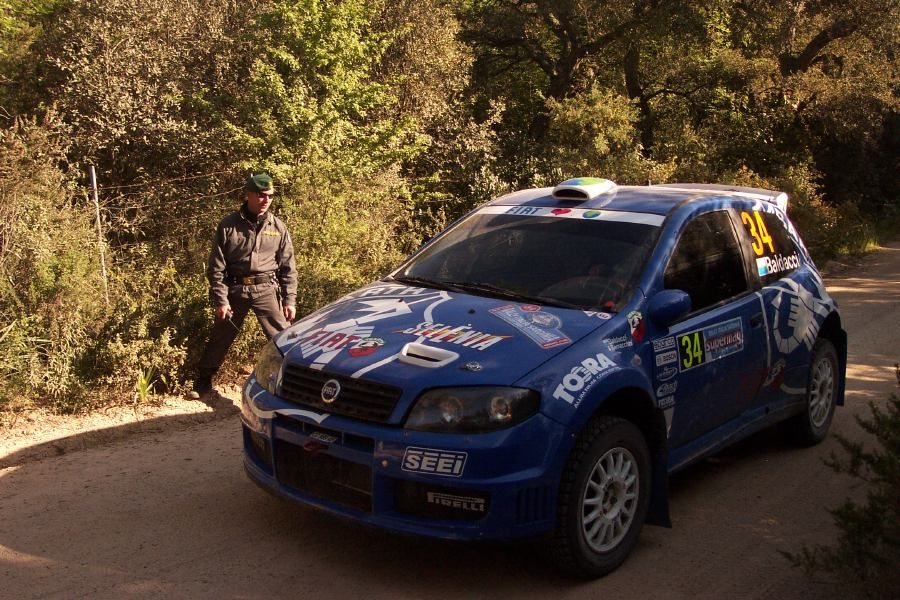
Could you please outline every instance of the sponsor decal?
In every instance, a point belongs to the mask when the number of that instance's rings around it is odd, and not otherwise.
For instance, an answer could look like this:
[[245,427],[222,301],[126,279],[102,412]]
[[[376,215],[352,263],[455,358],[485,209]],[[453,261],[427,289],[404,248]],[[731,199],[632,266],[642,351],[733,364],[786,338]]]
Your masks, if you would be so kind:
[[540,311],[541,309],[542,308],[538,305],[532,304],[525,304],[521,307],[523,311],[528,313]]
[[653,348],[654,352],[661,352],[665,350],[675,349],[676,345],[674,337],[669,337],[653,340]]
[[675,401],[674,396],[669,396],[663,397],[658,399],[658,404],[659,408],[665,410],[674,407]]
[[774,254],[775,250],[773,240],[759,211],[755,210],[751,212],[741,211],[741,220],[751,238],[751,247],[757,256],[763,256],[768,245],[769,252]]
[[324,403],[329,404],[335,401],[339,396],[341,389],[340,383],[334,379],[326,381],[321,390],[321,399]]
[[481,364],[475,361],[471,361],[461,365],[460,369],[471,372],[480,372],[483,368]]
[[313,439],[326,444],[332,444],[338,440],[337,436],[330,435],[320,431],[315,431],[309,435],[309,438]]
[[799,255],[796,251],[793,255],[785,256],[778,254],[771,256],[767,256],[756,258],[756,264],[759,276],[762,277],[768,275],[796,269],[800,267],[800,259]]
[[618,351],[633,346],[632,338],[626,334],[605,340],[608,350],[613,351]]
[[583,217],[587,219],[591,219],[599,217],[601,215],[601,211],[598,211],[591,210],[583,212]]
[[595,357],[589,357],[584,359],[567,374],[563,377],[561,382],[553,392],[553,397],[564,401],[577,407],[594,384],[599,380],[598,376],[612,367],[616,366],[614,362],[602,353],[597,353]]
[[460,477],[463,473],[468,453],[432,449],[417,447],[407,447],[403,457],[402,470],[410,472],[427,473],[442,476]]
[[657,397],[666,396],[671,396],[677,391],[678,383],[676,380],[671,382],[662,384],[657,390],[656,393]]
[[451,343],[478,350],[484,350],[505,339],[509,339],[512,336],[500,336],[473,330],[470,325],[462,326],[454,326],[425,321],[416,326],[395,332],[420,336],[431,341],[439,343]]
[[679,363],[679,368],[683,372],[743,350],[743,337],[742,322],[739,317],[720,323],[677,336]]
[[542,311],[532,312],[526,312],[519,306],[510,304],[490,309],[490,313],[511,325],[521,332],[543,349],[548,349],[571,343],[571,339],[566,336],[559,328],[562,321],[554,315]]
[[770,369],[764,382],[762,387],[770,387],[776,389],[780,388],[784,381],[784,371],[786,364],[785,358],[779,358]]
[[451,494],[434,492],[426,492],[426,501],[432,504],[474,512],[483,513],[486,511],[486,503],[484,498],[460,496]]
[[606,312],[590,311],[583,311],[584,314],[589,317],[594,317],[598,318],[602,320],[609,320],[612,318],[612,314]]
[[631,329],[632,338],[637,342],[641,342],[643,340],[645,333],[645,326],[642,315],[639,311],[630,311],[627,316],[627,320]]
[[539,214],[543,210],[539,207],[515,206],[505,211],[507,215],[508,214],[521,215],[534,215]]
[[571,209],[566,209],[561,208],[557,209],[554,209],[549,212],[554,215],[563,215],[571,212]]
[[678,367],[673,366],[666,366],[658,371],[657,375],[658,381],[667,381],[672,378],[679,373]]
[[384,339],[376,337],[368,337],[358,341],[356,344],[348,349],[348,354],[352,357],[361,357],[368,356],[372,354],[385,344]]
[[365,339],[373,332],[373,326],[367,326],[361,327],[354,325],[345,328],[336,330],[331,326],[316,329],[303,335],[298,341],[299,351],[303,358],[316,358],[315,362],[323,365],[329,362],[344,349]]
[[534,324],[540,327],[548,329],[556,329],[562,326],[562,322],[558,316],[545,312],[531,312],[526,315],[526,319],[527,319]]
[[810,352],[817,338],[821,323],[829,313],[829,304],[823,299],[827,297],[821,283],[817,278],[812,280],[816,288],[814,293],[790,278],[785,278],[778,282],[779,291],[772,301],[774,316],[772,320],[773,337],[779,352],[786,355],[791,353],[803,344]]
[[672,350],[664,352],[655,355],[655,363],[657,367],[677,362],[678,354],[676,350]]
[[399,284],[381,284],[367,287],[351,295],[351,297],[359,298],[376,297],[392,297],[396,298],[415,297],[425,295],[431,295],[435,294],[435,290],[426,288],[412,287]]

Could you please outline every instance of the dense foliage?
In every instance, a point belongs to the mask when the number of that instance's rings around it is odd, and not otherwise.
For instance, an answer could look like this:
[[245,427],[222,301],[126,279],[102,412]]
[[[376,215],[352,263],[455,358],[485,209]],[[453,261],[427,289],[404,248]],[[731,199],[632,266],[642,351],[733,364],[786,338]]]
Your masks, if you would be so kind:
[[[860,249],[878,232],[872,224],[896,221],[898,136],[897,3],[891,0],[762,2],[628,0],[192,0],[0,0],[0,386],[0,404],[41,401],[66,411],[115,398],[143,399],[155,390],[175,390],[190,374],[210,322],[203,270],[215,222],[239,203],[241,182],[251,170],[268,169],[279,183],[277,211],[290,227],[298,254],[301,314],[381,274],[450,219],[496,194],[527,185],[549,184],[577,174],[604,176],[625,184],[670,181],[716,181],[784,189],[791,194],[794,217],[818,258]],[[233,372],[251,361],[261,337],[252,325],[240,339],[227,366]],[[98,171],[99,228],[86,174],[91,164]]]

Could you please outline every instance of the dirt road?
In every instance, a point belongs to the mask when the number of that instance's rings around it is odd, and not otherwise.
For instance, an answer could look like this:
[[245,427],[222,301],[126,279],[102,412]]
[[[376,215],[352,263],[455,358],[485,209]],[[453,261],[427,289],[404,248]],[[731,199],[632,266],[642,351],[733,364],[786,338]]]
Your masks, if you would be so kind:
[[[450,597],[665,598],[847,598],[847,591],[824,583],[809,583],[777,551],[797,549],[804,543],[829,542],[835,533],[826,509],[862,492],[851,479],[833,474],[821,460],[838,447],[832,436],[817,448],[798,450],[784,445],[776,434],[763,433],[674,477],[671,483],[673,530],[646,526],[636,551],[621,569],[604,579],[586,583],[562,579],[540,561],[529,546],[452,544],[401,537],[359,527],[279,501],[258,489],[243,475],[236,414],[215,421],[130,435],[114,443],[38,460],[8,456],[0,473],[0,598],[106,598],[139,597],[196,598],[446,598]],[[847,405],[838,411],[832,429],[852,439],[863,438],[853,416],[867,412],[866,401],[884,399],[893,389],[893,365],[900,357],[900,244],[894,244],[865,259],[862,265],[828,280],[830,292],[839,300],[850,336]]]

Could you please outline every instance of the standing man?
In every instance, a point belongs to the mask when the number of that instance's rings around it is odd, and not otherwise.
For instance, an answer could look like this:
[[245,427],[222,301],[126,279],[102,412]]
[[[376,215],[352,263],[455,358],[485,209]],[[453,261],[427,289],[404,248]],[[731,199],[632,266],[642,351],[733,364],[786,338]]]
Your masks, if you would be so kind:
[[212,390],[212,379],[221,365],[249,310],[253,310],[268,340],[288,326],[295,316],[297,278],[292,243],[286,227],[282,221],[268,212],[275,191],[271,176],[261,173],[248,177],[245,187],[245,203],[236,211],[227,216],[219,223],[209,259],[207,273],[210,286],[210,299],[215,310],[215,322],[199,366],[191,397],[197,398]]

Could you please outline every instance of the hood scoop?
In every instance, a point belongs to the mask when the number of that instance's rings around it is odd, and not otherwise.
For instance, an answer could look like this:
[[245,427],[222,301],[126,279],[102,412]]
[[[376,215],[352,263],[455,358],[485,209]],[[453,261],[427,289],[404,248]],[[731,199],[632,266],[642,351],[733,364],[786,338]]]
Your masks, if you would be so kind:
[[449,350],[428,346],[414,342],[410,342],[403,346],[398,357],[400,361],[411,365],[428,368],[437,368],[442,367],[458,359],[460,354]]

